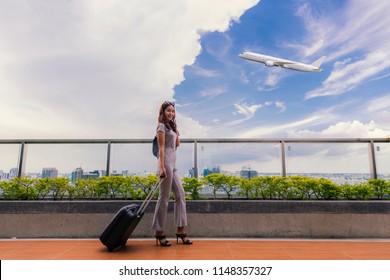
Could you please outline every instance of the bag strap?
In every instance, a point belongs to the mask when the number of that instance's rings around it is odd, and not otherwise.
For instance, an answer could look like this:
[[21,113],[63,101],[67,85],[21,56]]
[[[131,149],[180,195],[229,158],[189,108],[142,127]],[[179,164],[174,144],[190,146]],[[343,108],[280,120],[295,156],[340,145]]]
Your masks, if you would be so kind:
[[158,182],[154,185],[141,205],[137,213],[137,215],[143,215],[145,211],[153,196],[157,190],[164,178],[159,178]]

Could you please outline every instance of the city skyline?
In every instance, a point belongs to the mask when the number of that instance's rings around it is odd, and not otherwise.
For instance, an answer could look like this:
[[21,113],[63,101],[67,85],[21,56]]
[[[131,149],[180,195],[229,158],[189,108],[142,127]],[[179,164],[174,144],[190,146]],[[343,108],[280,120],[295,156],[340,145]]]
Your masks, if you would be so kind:
[[[366,182],[367,180],[371,179],[371,173],[314,173],[292,172],[285,175],[290,176],[303,176],[315,178],[323,178],[328,179],[337,184],[349,184],[353,185]],[[59,178],[63,177],[68,178],[71,183],[75,183],[79,179],[98,179],[101,177],[106,176],[106,170],[101,170],[85,171],[81,168],[76,168],[70,173],[58,173],[57,169],[55,176],[44,176],[44,167],[41,173],[29,173],[24,175],[32,179],[51,178]],[[200,170],[198,178],[202,179],[208,175],[217,173],[220,174],[230,175],[242,178],[250,179],[255,177],[268,176],[281,176],[281,174],[277,172],[259,172],[253,169],[249,166],[242,166],[242,169],[234,172],[223,170],[218,165],[210,168],[206,167],[202,170]],[[121,170],[119,173],[116,169],[109,176],[147,176],[155,173],[146,171],[142,174],[138,172],[132,172],[128,170]],[[6,181],[11,180],[17,177],[18,168],[12,168],[9,174],[0,169],[0,181],[4,180]],[[187,173],[182,172],[180,175],[184,177],[194,177],[194,170],[187,170]],[[390,173],[384,173],[382,174],[378,174],[378,179],[390,180]]]

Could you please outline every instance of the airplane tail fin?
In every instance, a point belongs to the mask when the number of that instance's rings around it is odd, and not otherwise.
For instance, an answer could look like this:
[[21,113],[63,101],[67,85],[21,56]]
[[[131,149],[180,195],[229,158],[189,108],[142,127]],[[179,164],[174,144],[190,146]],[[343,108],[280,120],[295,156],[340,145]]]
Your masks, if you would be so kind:
[[315,67],[319,68],[322,63],[323,63],[326,58],[326,56],[322,56],[322,57],[313,62],[311,65]]

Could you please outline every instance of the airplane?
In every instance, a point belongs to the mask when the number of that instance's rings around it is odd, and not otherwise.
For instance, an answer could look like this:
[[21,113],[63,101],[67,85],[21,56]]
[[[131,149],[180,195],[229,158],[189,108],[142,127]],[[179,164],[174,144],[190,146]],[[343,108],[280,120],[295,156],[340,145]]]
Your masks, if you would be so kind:
[[319,67],[327,57],[323,56],[315,61],[311,64],[307,64],[288,60],[257,53],[251,52],[244,52],[239,55],[239,57],[252,61],[263,63],[269,67],[275,66],[298,71],[309,72],[321,72],[324,70]]

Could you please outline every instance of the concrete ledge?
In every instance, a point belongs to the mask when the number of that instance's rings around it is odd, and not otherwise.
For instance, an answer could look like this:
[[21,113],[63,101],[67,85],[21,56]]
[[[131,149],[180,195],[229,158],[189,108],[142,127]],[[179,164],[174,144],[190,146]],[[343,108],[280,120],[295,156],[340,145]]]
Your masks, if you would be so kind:
[[[187,201],[187,206],[189,225],[188,230],[192,237],[224,237],[315,238],[390,238],[390,201],[256,201],[226,200],[206,200],[204,201]],[[101,233],[114,215],[122,206],[135,203],[140,205],[141,201],[0,201],[0,238],[97,238]],[[137,237],[150,237],[154,235],[150,227],[155,205],[154,200],[148,207],[143,219],[138,226],[132,236]],[[174,236],[173,215],[173,207],[171,202],[168,217],[167,235]]]

